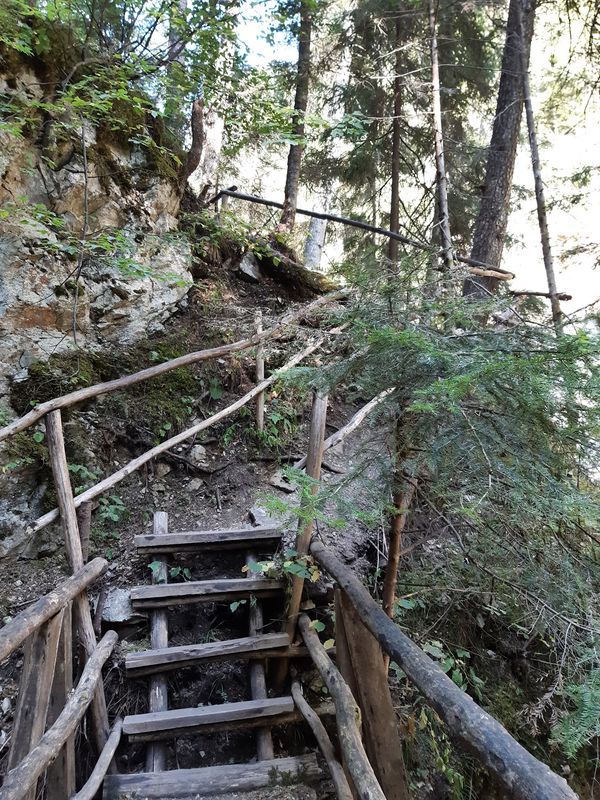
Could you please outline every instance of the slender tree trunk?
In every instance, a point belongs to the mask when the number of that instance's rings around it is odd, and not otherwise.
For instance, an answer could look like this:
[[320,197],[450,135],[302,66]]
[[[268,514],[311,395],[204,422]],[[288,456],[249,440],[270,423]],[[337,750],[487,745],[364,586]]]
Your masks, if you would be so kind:
[[295,221],[302,155],[304,148],[302,141],[305,134],[305,123],[304,119],[308,104],[310,72],[312,21],[312,6],[310,0],[301,0],[300,7],[300,26],[298,44],[298,62],[292,133],[297,142],[290,146],[287,164],[287,172],[284,193],[284,207],[281,218],[281,224],[289,230],[293,228]]
[[553,323],[557,333],[561,333],[561,320],[562,314],[557,289],[547,219],[547,210],[542,177],[540,160],[531,95],[528,71],[528,61],[526,57],[525,38],[523,27],[521,24],[521,34],[523,43],[522,56],[523,90],[527,124],[535,189],[537,212],[544,263],[547,279],[549,299],[550,298]]
[[432,81],[432,102],[434,137],[436,169],[437,199],[444,266],[446,270],[452,269],[454,261],[449,218],[448,195],[448,184],[446,171],[442,119],[439,65],[437,34],[437,7],[436,0],[429,0],[430,49],[431,53]]
[[309,231],[304,250],[304,266],[310,269],[316,270],[320,269],[321,258],[326,236],[327,220],[312,217],[309,226]]
[[[522,71],[524,62],[528,65],[534,26],[535,8],[533,4],[525,10],[523,22],[523,46],[521,46],[520,21],[520,9],[522,0],[510,0],[506,34],[496,112],[487,160],[484,192],[473,236],[472,258],[493,268],[501,265],[508,216],[513,174],[523,106],[523,90]],[[469,277],[464,281],[463,294],[484,297],[496,289],[499,281],[490,277]]]
[[[389,229],[394,233],[399,233],[399,214],[400,208],[399,195],[401,132],[402,90],[401,68],[402,68],[401,47],[402,31],[399,13],[394,22],[395,30],[395,51],[393,112],[392,131],[391,182],[391,195]],[[390,263],[390,271],[393,271],[398,262],[399,254],[399,244],[397,240],[390,239],[388,245],[388,256]]]

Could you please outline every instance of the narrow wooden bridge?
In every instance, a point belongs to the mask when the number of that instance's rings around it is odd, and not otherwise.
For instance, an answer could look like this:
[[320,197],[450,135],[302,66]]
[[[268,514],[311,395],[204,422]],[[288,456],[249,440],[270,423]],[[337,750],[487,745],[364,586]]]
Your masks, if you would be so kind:
[[[283,531],[263,525],[218,531],[169,532],[167,513],[155,513],[152,531],[135,537],[137,551],[154,557],[153,583],[130,590],[133,608],[148,613],[151,648],[125,657],[126,675],[148,680],[148,711],[109,722],[102,671],[119,639],[111,630],[97,643],[87,591],[108,566],[101,557],[88,562],[85,529],[92,501],[145,463],[257,399],[257,426],[261,426],[262,395],[278,374],[265,378],[262,344],[340,294],[320,299],[271,328],[234,344],[194,353],[110,382],[83,389],[41,404],[0,431],[1,441],[43,419],[59,507],[31,523],[32,533],[59,519],[72,576],[16,616],[0,630],[0,661],[24,647],[24,660],[12,738],[0,799],[92,800],[102,790],[105,797],[198,798],[256,789],[270,791],[279,783],[313,781],[329,770],[338,799],[405,800],[408,796],[396,717],[392,706],[382,654],[392,657],[448,726],[450,734],[489,772],[508,797],[524,800],[572,800],[576,797],[565,781],[533,756],[466,694],[383,612],[352,571],[314,537],[312,520],[304,521],[295,537],[299,557],[310,554],[336,584],[336,667],[301,607],[304,580],[295,575],[290,586],[251,573],[240,579],[240,567],[279,548]],[[127,387],[179,367],[257,347],[257,385],[232,405],[144,453],[78,496],[73,496],[64,445],[61,409]],[[169,708],[168,674],[185,667],[235,659],[247,662],[251,697],[247,700],[188,708]],[[248,636],[223,641],[175,645],[169,642],[169,611],[178,606],[248,600]],[[180,770],[169,761],[168,741],[184,736],[242,727],[256,730],[256,761]],[[169,584],[168,560],[173,553],[192,555],[210,552],[238,554],[235,575]],[[301,756],[275,755],[271,730],[275,725],[306,720],[314,736],[315,751]],[[327,398],[315,395],[305,469],[317,486],[324,449],[333,442],[324,438]],[[334,701],[325,708],[311,709],[290,667],[300,658],[310,658]],[[144,772],[120,773],[118,753],[140,741],[147,744]],[[94,767],[79,788],[76,784],[76,760],[86,748],[94,753]],[[323,344],[323,335],[294,356],[283,369],[294,366]],[[338,746],[333,744],[321,720],[325,712],[335,716]],[[264,615],[264,604],[278,600],[279,630]],[[76,746],[75,735],[86,719],[88,736]],[[368,412],[363,409],[345,428],[351,431]],[[75,686],[74,662],[82,667]]]

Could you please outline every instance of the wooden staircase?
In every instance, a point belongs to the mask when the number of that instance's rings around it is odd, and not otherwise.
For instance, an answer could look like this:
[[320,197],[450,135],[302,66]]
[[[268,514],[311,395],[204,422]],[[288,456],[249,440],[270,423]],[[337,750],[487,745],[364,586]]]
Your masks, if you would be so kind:
[[[283,604],[284,582],[257,577],[250,572],[246,578],[224,578],[168,584],[167,555],[177,553],[196,554],[208,551],[237,551],[245,555],[246,563],[254,558],[254,551],[272,551],[281,542],[281,532],[273,527],[239,528],[229,530],[168,532],[166,513],[156,512],[152,534],[135,537],[138,553],[151,555],[159,562],[153,571],[153,585],[135,587],[130,593],[133,609],[150,613],[151,649],[128,654],[125,661],[128,677],[149,676],[149,712],[124,717],[123,732],[131,742],[148,742],[145,772],[108,775],[104,782],[104,800],[133,795],[139,798],[158,798],[209,797],[224,793],[258,790],[284,783],[312,781],[321,774],[315,755],[275,758],[270,727],[297,719],[292,696],[267,697],[265,659],[288,657],[299,648],[292,648],[287,633],[263,633],[263,616],[261,599],[280,596]],[[249,661],[251,696],[250,700],[187,708],[169,709],[167,674],[180,668],[227,660]],[[168,609],[179,605],[229,602],[249,599],[249,636],[223,641],[169,646]],[[190,769],[167,769],[167,741],[182,736],[240,729],[256,729],[257,761],[252,763],[238,763]]]

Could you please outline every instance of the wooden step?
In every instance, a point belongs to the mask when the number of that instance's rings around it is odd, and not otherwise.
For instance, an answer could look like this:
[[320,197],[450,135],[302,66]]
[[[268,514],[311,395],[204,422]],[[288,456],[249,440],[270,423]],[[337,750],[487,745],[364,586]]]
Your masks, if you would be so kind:
[[127,671],[132,677],[173,670],[182,667],[191,666],[206,662],[221,660],[239,660],[268,658],[275,654],[279,655],[281,651],[288,652],[290,643],[289,636],[284,633],[271,633],[236,639],[155,649],[127,654],[125,662]]
[[176,532],[162,535],[148,534],[135,536],[134,541],[139,553],[146,554],[155,553],[194,552],[199,551],[233,549],[248,549],[277,546],[281,540],[282,534],[277,528],[272,527],[241,528],[222,530]]
[[193,708],[174,709],[166,711],[126,716],[123,722],[123,734],[127,734],[132,741],[148,741],[171,738],[201,731],[208,732],[215,730],[265,726],[265,724],[277,724],[279,718],[288,716],[294,709],[294,703],[291,696],[229,703]]
[[247,599],[253,596],[267,597],[279,594],[284,586],[284,581],[259,578],[242,578],[240,579],[219,579],[204,581],[193,581],[176,584],[164,584],[148,586],[141,586],[133,588],[130,593],[132,605],[135,610],[194,603],[205,603]]
[[292,782],[309,782],[320,778],[321,772],[314,754],[282,758],[246,764],[234,764],[192,769],[173,770],[154,773],[108,774],[104,781],[104,800],[116,800],[125,796],[158,800],[168,798],[208,797],[225,793],[251,791]]

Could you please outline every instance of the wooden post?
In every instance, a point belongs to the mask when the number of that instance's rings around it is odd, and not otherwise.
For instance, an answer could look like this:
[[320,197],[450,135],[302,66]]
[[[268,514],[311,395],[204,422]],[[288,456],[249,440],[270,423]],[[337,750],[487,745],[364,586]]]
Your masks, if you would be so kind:
[[[306,469],[306,474],[314,480],[311,490],[313,496],[317,495],[322,463],[328,398],[326,394],[316,392],[313,399]],[[290,638],[290,643],[293,645],[304,584],[304,579],[293,575],[287,614],[287,620],[284,626],[284,630]],[[314,519],[310,518],[300,526],[296,539],[296,550],[299,557],[308,554],[309,548],[313,533]],[[275,678],[275,686],[281,686],[287,674],[288,666],[288,659],[281,658]]]
[[[149,712],[167,711],[168,707],[168,681],[165,673],[158,673],[150,677],[149,704]],[[151,648],[155,649],[168,647],[168,613],[166,608],[159,608],[152,611],[150,619],[151,631]],[[162,742],[151,742],[148,747],[146,755],[146,772],[160,772],[166,770],[167,752],[166,745]],[[166,512],[159,511],[154,513],[153,524],[153,535],[166,535],[168,531],[168,516]],[[168,582],[168,574],[166,556],[156,559],[160,565],[152,574],[152,583],[157,584],[164,584]]]
[[[264,379],[265,375],[264,346],[262,342],[257,345],[256,358],[256,379],[257,383],[261,383]],[[257,430],[261,433],[264,429],[264,420],[265,400],[263,391],[256,397],[256,420]],[[256,314],[255,319],[255,328],[257,336],[263,333],[262,311],[258,310]]]
[[[316,633],[311,627],[310,619],[303,613],[298,620],[299,627],[314,664],[326,685],[334,701],[336,710],[336,719],[341,748],[355,787],[360,800],[387,800],[378,782],[363,746],[359,729],[361,714],[355,700],[347,684],[327,654]],[[363,679],[370,680],[368,675]]]
[[[73,688],[72,607],[70,603],[64,610],[64,616],[55,671],[47,720],[48,726],[53,725],[60,715]],[[67,739],[58,756],[48,769],[45,777],[46,800],[69,800],[76,791],[75,738],[73,735]]]
[[[7,770],[11,770],[18,766],[21,762],[38,743],[45,729],[64,611],[63,610],[33,633],[26,642],[24,662],[19,689],[12,741],[9,754]],[[35,800],[35,784],[24,796],[27,800]]]
[[[251,700],[267,699],[267,694],[265,668],[265,660],[253,660],[250,665],[250,676]],[[274,751],[272,737],[270,728],[263,728],[258,730],[256,735],[257,755],[259,761],[274,759]],[[249,636],[261,635],[263,626],[263,611],[261,601],[257,598],[251,598],[249,610]],[[249,553],[246,560],[247,565],[255,560],[254,555]],[[253,575],[249,569],[247,576]]]
[[397,720],[390,693],[381,649],[377,641],[361,622],[348,597],[337,589],[340,594],[339,601],[336,605],[336,626],[339,612],[341,614],[354,675],[363,676],[356,681],[355,695],[361,710],[365,747],[377,778],[388,800],[408,800],[409,795],[402,753],[402,742],[399,734]]
[[[57,496],[60,516],[65,537],[65,544],[68,561],[73,572],[80,570],[84,564],[73,494],[68,471],[60,410],[55,410],[46,415],[46,437]],[[96,648],[96,641],[87,593],[83,592],[74,599],[74,608],[76,624],[79,639],[88,659]],[[92,732],[99,754],[103,749],[109,734],[109,722],[103,685],[101,681],[95,692],[91,705]]]
[[[341,591],[337,586],[334,593],[335,625],[335,633],[336,665],[345,681],[348,685],[354,697],[358,698],[357,680],[351,658],[341,602]],[[342,752],[342,762],[343,768],[354,798],[358,797],[344,754]],[[362,722],[359,727],[362,736]]]
[[77,518],[83,559],[84,563],[87,563],[89,556],[90,537],[91,529],[92,501],[87,501],[77,508]]

